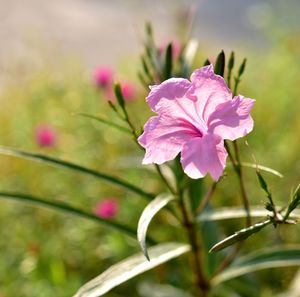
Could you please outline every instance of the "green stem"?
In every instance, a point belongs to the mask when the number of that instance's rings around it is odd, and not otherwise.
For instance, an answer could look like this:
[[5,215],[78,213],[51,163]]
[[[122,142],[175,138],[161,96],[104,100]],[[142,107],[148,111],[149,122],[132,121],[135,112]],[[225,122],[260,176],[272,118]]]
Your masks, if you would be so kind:
[[250,226],[252,224],[251,221],[250,209],[250,205],[248,197],[245,186],[244,179],[243,169],[241,165],[240,155],[238,145],[236,141],[233,141],[234,150],[237,163],[237,168],[236,172],[239,178],[239,183],[244,207],[247,214],[246,220],[247,226]]
[[206,297],[209,289],[209,284],[204,275],[202,269],[203,265],[201,255],[201,247],[197,233],[196,225],[194,219],[190,219],[188,212],[183,199],[183,194],[181,190],[179,190],[179,206],[182,214],[184,227],[185,227],[188,237],[190,243],[192,248],[192,256],[191,265],[192,265],[195,277],[195,281],[197,289],[197,296],[202,297]]
[[215,191],[217,186],[217,182],[214,182],[209,190],[206,194],[202,201],[201,202],[201,203],[197,209],[196,212],[198,214],[202,213],[202,212],[206,207],[213,195]]
[[173,188],[167,179],[163,174],[159,165],[158,164],[154,164],[157,172],[161,179],[173,195],[177,195],[177,193],[175,189],[173,189]]

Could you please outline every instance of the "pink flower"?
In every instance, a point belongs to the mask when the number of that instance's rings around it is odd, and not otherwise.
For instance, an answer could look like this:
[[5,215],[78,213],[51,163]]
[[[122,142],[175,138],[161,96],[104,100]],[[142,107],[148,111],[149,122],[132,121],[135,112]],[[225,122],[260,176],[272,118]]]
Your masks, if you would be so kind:
[[113,72],[111,68],[107,67],[98,67],[94,72],[93,77],[95,85],[101,88],[105,88],[111,85],[113,80]]
[[[131,101],[132,101],[135,99],[136,95],[136,90],[133,84],[132,84],[128,82],[124,81],[120,83],[123,96],[126,102]],[[111,87],[112,88],[107,88],[105,93],[109,101],[116,102],[116,100],[113,88]]]
[[57,136],[55,131],[52,127],[44,125],[42,125],[38,127],[35,132],[35,136],[37,144],[42,147],[51,147],[55,145],[57,140]]
[[136,90],[135,89],[134,85],[128,82],[122,82],[121,85],[122,92],[125,100],[128,101],[132,101],[135,97]]
[[156,163],[160,164],[173,159],[181,152],[181,163],[185,173],[193,179],[204,177],[209,172],[214,180],[218,180],[222,174],[226,164],[227,152],[224,146],[224,139],[233,140],[244,136],[253,130],[253,121],[249,113],[255,101],[239,95],[232,98],[232,94],[225,81],[221,76],[214,74],[212,64],[194,71],[190,80],[179,78],[171,78],[158,85],[151,86],[147,101],[153,111],[159,115],[150,118],[144,127],[144,132],[137,141],[147,150],[142,164]]
[[[179,57],[181,50],[181,45],[179,41],[175,39],[171,41],[172,45],[172,56],[174,60],[177,60]],[[165,55],[165,53],[166,49],[170,42],[165,42],[160,45],[158,51],[159,49],[159,55]]]
[[94,213],[98,216],[104,218],[111,218],[115,216],[118,210],[118,203],[115,199],[111,198],[108,198],[98,203],[95,208]]

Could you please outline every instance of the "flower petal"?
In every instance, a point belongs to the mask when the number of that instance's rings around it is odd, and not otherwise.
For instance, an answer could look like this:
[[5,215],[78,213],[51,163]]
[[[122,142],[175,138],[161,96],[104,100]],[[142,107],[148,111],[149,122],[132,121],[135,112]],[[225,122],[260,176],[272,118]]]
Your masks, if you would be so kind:
[[200,68],[192,73],[191,78],[192,86],[187,93],[187,97],[197,102],[197,106],[198,114],[200,114],[202,119],[207,123],[209,115],[216,109],[216,107],[220,104],[232,99],[232,94],[225,81],[223,77],[215,74],[213,70],[213,64]]
[[172,100],[177,99],[184,97],[191,84],[189,80],[181,78],[171,78],[167,80],[158,85],[154,85],[150,87],[151,91],[147,97],[147,101],[152,110],[157,113],[160,113],[161,105],[159,104],[162,99]]
[[152,163],[161,164],[167,161],[174,159],[182,149],[184,143],[195,137],[199,137],[201,134],[195,128],[195,127],[188,122],[183,120],[177,120],[171,117],[167,116],[154,116],[156,117],[151,117],[144,127],[144,133],[138,138],[138,142],[146,149],[146,153],[143,160],[143,164],[148,164]]
[[255,100],[243,97],[239,95],[235,97],[231,100],[219,105],[214,112],[210,115],[208,123],[208,132],[216,134],[220,136],[224,139],[234,140],[238,138],[242,137],[251,132],[253,128],[253,120],[250,115],[250,112],[255,101]]
[[187,91],[191,88],[191,82],[186,79],[176,78],[172,78],[165,81],[159,85],[152,86],[149,96],[147,97],[147,101],[150,106],[152,110],[160,115],[164,115],[171,116],[175,120],[185,120],[191,123],[201,131],[206,130],[206,126],[197,112],[197,106],[195,102],[186,96]]
[[222,174],[226,164],[227,152],[224,146],[222,138],[216,135],[211,134],[207,134],[200,138],[194,138],[184,145],[181,155],[181,162],[185,173],[191,178],[195,179],[203,177],[209,172],[211,176],[216,182]]

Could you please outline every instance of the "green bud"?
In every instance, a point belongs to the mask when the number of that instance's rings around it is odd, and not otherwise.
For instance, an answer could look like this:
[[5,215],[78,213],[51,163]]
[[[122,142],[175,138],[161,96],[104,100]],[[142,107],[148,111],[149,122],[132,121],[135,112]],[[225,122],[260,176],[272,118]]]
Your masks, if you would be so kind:
[[114,92],[118,103],[123,110],[125,107],[125,102],[122,92],[121,87],[119,83],[116,83],[114,86]]
[[242,63],[239,68],[238,73],[238,75],[240,78],[243,73],[245,69],[247,60],[245,57]]
[[221,76],[225,75],[224,74],[225,64],[225,55],[223,49],[218,56],[216,60],[216,63],[214,69],[215,73]]

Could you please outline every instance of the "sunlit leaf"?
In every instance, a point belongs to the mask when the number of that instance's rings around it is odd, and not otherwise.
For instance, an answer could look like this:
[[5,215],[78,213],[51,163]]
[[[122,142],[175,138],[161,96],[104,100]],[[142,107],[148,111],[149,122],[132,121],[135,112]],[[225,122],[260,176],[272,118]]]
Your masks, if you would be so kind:
[[149,262],[142,253],[130,257],[112,266],[100,275],[83,286],[79,290],[73,297],[96,297],[101,296],[117,286],[140,274],[153,268],[159,265],[183,254],[190,250],[190,245],[179,243],[163,243],[150,248],[148,249],[151,260]]
[[193,62],[195,58],[198,48],[199,44],[198,40],[194,39],[191,39],[187,44],[184,50],[184,51],[183,55],[184,59],[188,65],[192,65]]
[[103,124],[105,124],[112,127],[117,129],[118,130],[122,132],[124,132],[131,135],[131,131],[127,128],[120,125],[114,123],[106,119],[101,117],[88,114],[84,113],[79,113],[79,115],[95,120]]
[[250,254],[240,258],[230,266],[222,272],[215,276],[212,280],[212,284],[215,285],[240,276],[248,273],[264,269],[273,268],[293,266],[300,266],[300,245],[297,246],[285,247],[284,246],[268,248],[256,251]]
[[[7,192],[0,192],[0,198],[3,198],[11,200],[15,200],[23,202],[28,203],[35,206],[44,207],[48,209],[51,209],[80,217],[91,220],[126,234],[130,236],[135,238],[136,234],[135,230],[123,224],[120,224],[111,220],[107,220],[77,208],[75,208],[67,204],[61,202],[51,201],[29,195],[28,194]],[[148,238],[149,243],[155,242],[153,240]]]
[[48,164],[54,166],[66,168],[75,171],[95,177],[99,179],[104,180],[113,184],[131,191],[148,199],[151,200],[156,196],[154,194],[146,192],[142,189],[128,182],[116,177],[88,168],[66,161],[45,155],[37,153],[33,153],[7,147],[0,146],[0,154],[2,154],[31,160]]
[[[247,217],[247,213],[244,208],[238,207],[223,207],[225,208],[220,208],[209,211],[206,211],[202,213],[197,217],[197,221],[201,222],[202,221],[214,221],[232,219],[242,218]],[[269,211],[264,208],[257,206],[251,207],[249,216],[254,217],[261,218],[269,216],[271,216],[273,213]],[[296,213],[294,213],[294,218],[299,217],[300,217],[300,211]]]
[[213,246],[210,250],[210,252],[214,252],[219,251],[240,241],[242,241],[246,239],[250,236],[258,232],[265,227],[273,222],[269,219],[265,221],[240,230],[236,232],[232,235],[226,238]]
[[257,164],[250,163],[244,162],[243,163],[242,161],[241,166],[246,167],[252,168],[255,169],[259,169],[259,170],[267,172],[277,176],[281,178],[283,178],[283,175],[279,172],[271,168]]
[[137,236],[139,242],[142,250],[145,256],[150,261],[149,257],[146,244],[146,236],[148,227],[152,219],[156,214],[158,212],[171,201],[175,199],[172,195],[163,194],[158,196],[146,206],[140,218],[138,223]]

